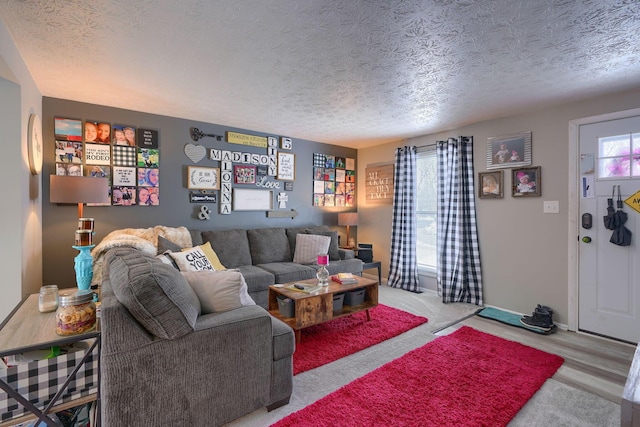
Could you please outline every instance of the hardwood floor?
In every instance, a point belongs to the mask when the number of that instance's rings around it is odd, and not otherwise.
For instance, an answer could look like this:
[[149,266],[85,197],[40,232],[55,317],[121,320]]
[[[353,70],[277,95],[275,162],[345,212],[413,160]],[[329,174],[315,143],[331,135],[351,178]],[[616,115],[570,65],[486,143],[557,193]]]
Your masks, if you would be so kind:
[[631,364],[635,350],[635,346],[586,334],[571,332],[559,329],[556,333],[548,335],[536,334],[525,329],[511,326],[477,316],[472,316],[437,333],[437,335],[444,335],[464,325],[510,340],[518,342],[563,357],[565,362],[552,378],[571,386],[597,395],[615,403],[620,404],[625,383]]

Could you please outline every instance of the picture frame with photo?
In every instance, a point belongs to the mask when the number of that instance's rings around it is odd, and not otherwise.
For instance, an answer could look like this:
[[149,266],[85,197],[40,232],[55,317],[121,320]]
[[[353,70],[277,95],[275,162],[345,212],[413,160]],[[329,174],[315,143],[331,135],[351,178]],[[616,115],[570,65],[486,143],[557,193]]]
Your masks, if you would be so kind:
[[541,166],[537,167],[521,168],[516,168],[512,169],[512,197],[541,197]]
[[529,131],[516,133],[495,137],[491,137],[487,139],[487,150],[486,155],[487,165],[487,169],[513,168],[523,166],[530,166],[532,163],[532,133]]
[[256,166],[250,165],[234,165],[234,184],[256,184],[256,173],[257,169]]
[[497,171],[487,172],[478,172],[478,194],[480,199],[498,199],[504,197],[503,186],[503,173],[502,169]]

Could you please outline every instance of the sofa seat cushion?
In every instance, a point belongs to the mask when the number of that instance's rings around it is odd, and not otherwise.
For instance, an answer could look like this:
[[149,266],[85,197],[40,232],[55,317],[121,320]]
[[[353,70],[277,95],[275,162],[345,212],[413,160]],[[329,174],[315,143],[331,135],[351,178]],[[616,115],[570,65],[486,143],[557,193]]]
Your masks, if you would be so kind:
[[354,258],[350,259],[336,261],[330,261],[326,267],[331,275],[336,274],[341,272],[359,274],[362,272],[363,262],[359,259]]
[[155,258],[144,254],[140,251],[130,247],[117,247],[109,250],[105,256],[105,262],[109,267],[109,281],[115,295],[137,321],[150,333],[160,338],[167,339],[175,339],[192,332],[197,319],[200,313],[200,303],[197,296],[179,271]]
[[259,267],[251,265],[244,265],[237,268],[242,274],[247,284],[249,294],[262,291],[267,291],[269,286],[275,284],[275,278],[273,274]]
[[314,278],[316,273],[316,269],[312,267],[294,263],[292,262],[278,262],[276,263],[260,264],[256,266],[274,275],[275,282],[280,284],[289,282]]
[[292,254],[286,232],[284,228],[263,228],[261,229],[251,229],[247,230],[247,237],[249,241],[252,261],[254,265],[276,262],[288,262],[292,261]]
[[246,230],[242,229],[233,229],[231,230],[222,230],[206,231],[202,233],[203,243],[209,242],[213,250],[218,256],[220,262],[227,268],[237,268],[241,266],[253,264]]

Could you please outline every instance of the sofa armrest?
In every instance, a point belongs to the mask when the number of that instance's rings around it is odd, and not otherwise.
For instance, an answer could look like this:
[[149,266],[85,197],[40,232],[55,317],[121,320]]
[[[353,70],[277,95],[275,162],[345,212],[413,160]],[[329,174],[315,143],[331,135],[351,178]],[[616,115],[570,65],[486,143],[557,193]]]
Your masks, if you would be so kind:
[[349,249],[339,248],[339,251],[340,259],[343,260],[351,259],[355,258],[355,253],[353,250]]
[[201,331],[207,329],[219,327],[231,324],[236,324],[256,319],[265,318],[271,319],[269,313],[262,307],[255,305],[245,306],[236,309],[227,311],[208,314],[199,316],[196,322],[194,329],[196,331]]

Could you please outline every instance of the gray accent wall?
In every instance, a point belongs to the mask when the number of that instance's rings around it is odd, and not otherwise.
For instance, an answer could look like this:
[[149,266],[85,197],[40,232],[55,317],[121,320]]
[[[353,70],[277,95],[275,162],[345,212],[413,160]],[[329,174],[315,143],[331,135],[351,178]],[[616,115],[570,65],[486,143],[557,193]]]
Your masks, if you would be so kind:
[[[285,134],[270,134],[254,130],[235,128],[214,124],[52,98],[44,97],[42,120],[45,153],[42,180],[43,283],[67,287],[75,286],[74,258],[78,252],[72,247],[77,226],[77,206],[49,204],[49,175],[55,174],[55,153],[54,117],[60,117],[83,120],[100,121],[157,130],[159,134],[160,184],[160,206],[89,206],[84,208],[84,216],[94,218],[96,232],[93,243],[98,242],[111,231],[123,228],[145,228],[157,225],[174,226],[185,226],[192,229],[212,229],[282,227],[326,224],[337,230],[337,212],[356,211],[358,206],[351,208],[313,207],[313,152],[357,159],[358,150],[294,138],[291,152],[295,154],[295,178],[292,191],[288,191],[287,210],[294,209],[299,213],[296,218],[268,218],[265,211],[234,211],[228,215],[218,214],[220,194],[217,190],[218,203],[206,205],[211,209],[210,220],[199,220],[197,217],[202,203],[190,203],[187,185],[187,166],[219,167],[219,162],[206,158],[195,165],[184,153],[184,146],[189,143],[201,145],[207,148],[265,154],[265,149],[229,143],[208,136],[195,143],[190,136],[190,128],[195,127],[208,134],[225,135],[229,131],[261,136],[291,137]],[[284,190],[284,181],[280,181],[281,189],[274,189],[273,207],[277,211],[277,194]],[[259,188],[252,185],[242,185],[241,188]]]

